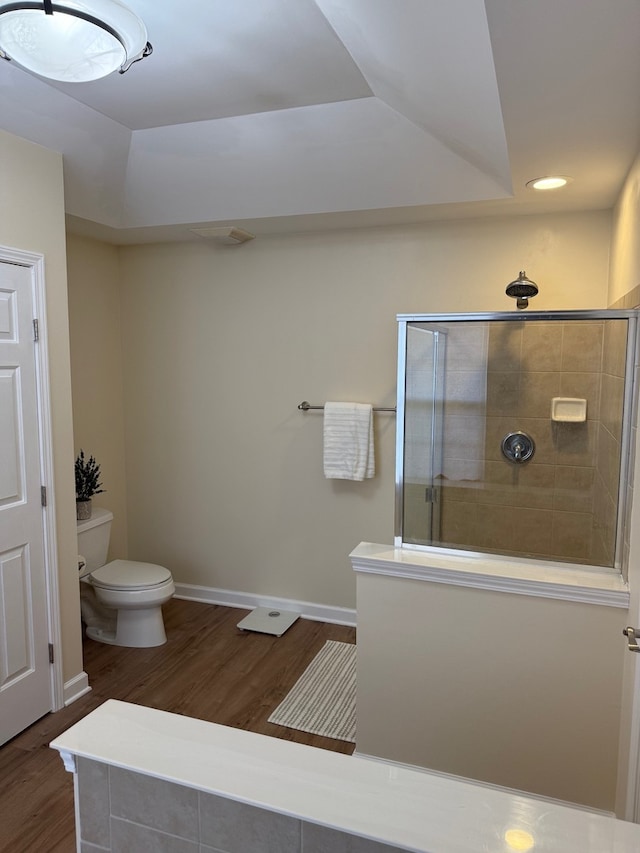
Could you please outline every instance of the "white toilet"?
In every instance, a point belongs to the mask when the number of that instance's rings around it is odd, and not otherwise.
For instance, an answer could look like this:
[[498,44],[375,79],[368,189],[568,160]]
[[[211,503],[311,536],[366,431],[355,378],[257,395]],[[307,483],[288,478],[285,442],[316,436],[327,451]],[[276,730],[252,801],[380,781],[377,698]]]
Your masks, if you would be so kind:
[[155,564],[125,560],[116,560],[106,564],[113,513],[105,509],[94,508],[90,519],[77,522],[78,550],[86,565],[80,570],[82,619],[85,623],[87,636],[100,642],[126,647],[152,647],[165,644],[166,638],[161,608],[174,594],[175,588],[171,573],[164,567]]

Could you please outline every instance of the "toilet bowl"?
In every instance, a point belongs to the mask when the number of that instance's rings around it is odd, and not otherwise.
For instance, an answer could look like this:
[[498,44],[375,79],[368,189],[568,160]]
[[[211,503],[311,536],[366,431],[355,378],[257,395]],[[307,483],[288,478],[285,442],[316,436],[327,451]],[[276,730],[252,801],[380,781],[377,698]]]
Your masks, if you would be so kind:
[[99,642],[128,647],[151,647],[165,644],[166,638],[161,607],[174,595],[175,586],[169,569],[155,564],[120,559],[105,563],[113,514],[106,510],[95,508],[89,520],[78,522],[78,548],[85,564],[81,571],[81,609],[87,636]]

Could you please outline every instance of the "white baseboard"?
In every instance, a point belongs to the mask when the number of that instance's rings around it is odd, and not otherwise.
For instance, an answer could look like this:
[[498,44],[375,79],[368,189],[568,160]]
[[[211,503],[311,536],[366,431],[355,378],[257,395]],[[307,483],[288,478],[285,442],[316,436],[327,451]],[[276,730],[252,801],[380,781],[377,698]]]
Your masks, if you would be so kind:
[[352,609],[270,596],[175,582],[175,598],[244,609],[253,609],[257,607],[267,607],[299,613],[301,617],[311,620],[356,627],[356,610]]
[[91,688],[88,681],[88,677],[87,673],[83,671],[69,681],[64,683],[64,706],[71,704],[82,696],[91,691]]

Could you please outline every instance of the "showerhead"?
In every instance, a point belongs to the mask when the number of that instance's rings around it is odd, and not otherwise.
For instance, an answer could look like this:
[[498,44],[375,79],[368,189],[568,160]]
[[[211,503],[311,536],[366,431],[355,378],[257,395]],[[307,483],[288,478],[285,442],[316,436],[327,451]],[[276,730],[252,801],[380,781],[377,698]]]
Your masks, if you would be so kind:
[[528,307],[528,300],[538,294],[538,287],[534,282],[528,279],[524,271],[520,271],[518,278],[507,285],[506,292],[507,295],[517,300],[516,304],[518,309],[524,309]]

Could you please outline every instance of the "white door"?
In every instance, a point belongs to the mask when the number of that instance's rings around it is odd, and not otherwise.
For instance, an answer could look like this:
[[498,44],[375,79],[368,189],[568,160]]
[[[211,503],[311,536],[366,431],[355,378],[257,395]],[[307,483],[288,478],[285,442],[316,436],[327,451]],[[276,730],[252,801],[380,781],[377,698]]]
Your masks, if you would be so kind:
[[34,315],[31,268],[0,262],[0,744],[4,742],[52,709],[47,593],[45,566],[37,385],[34,333]]

